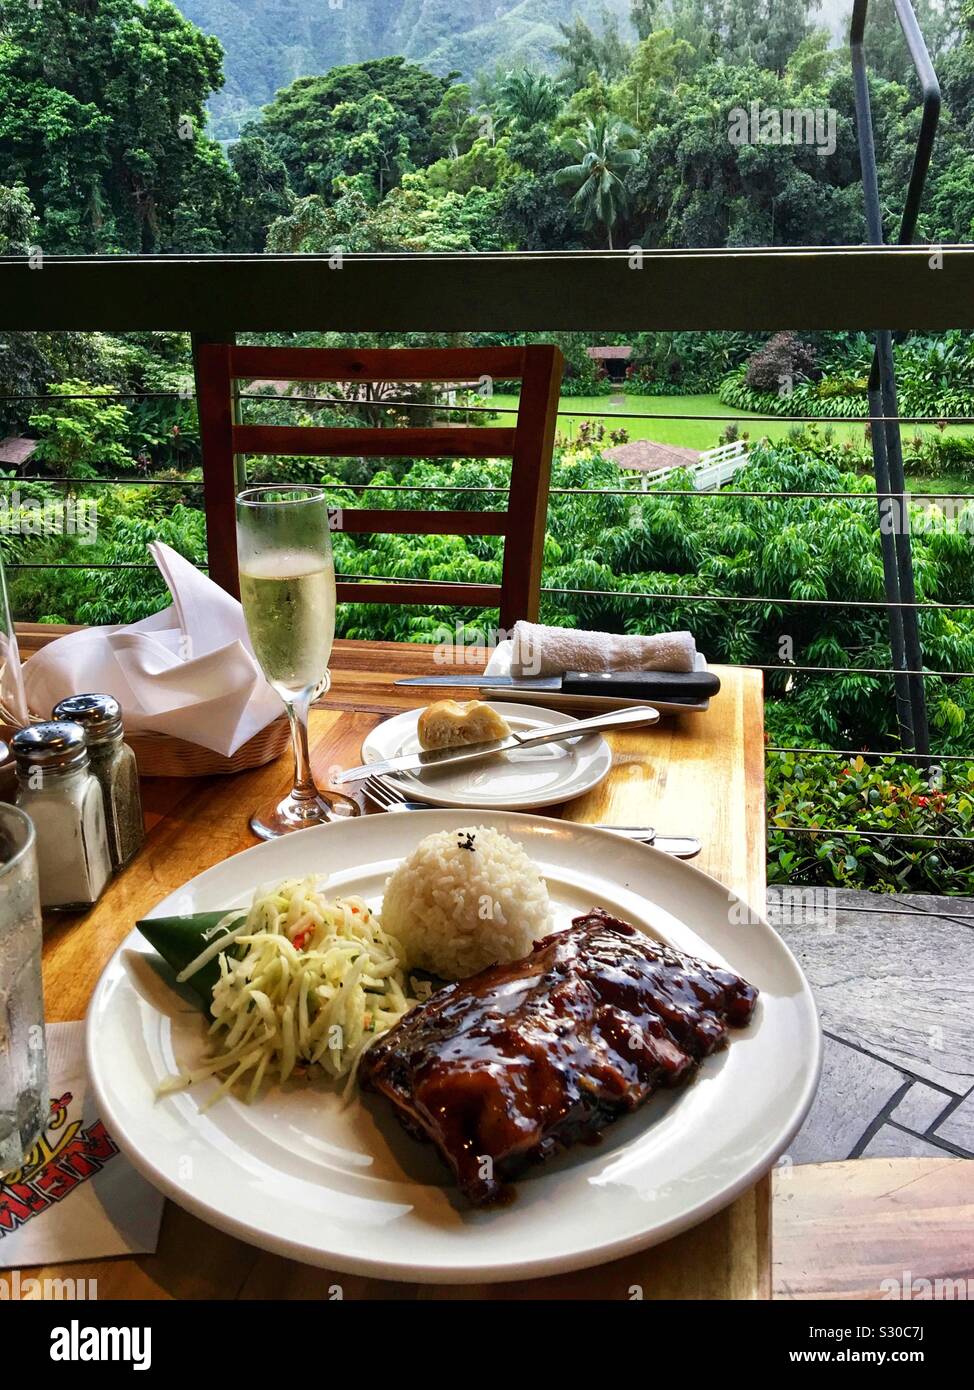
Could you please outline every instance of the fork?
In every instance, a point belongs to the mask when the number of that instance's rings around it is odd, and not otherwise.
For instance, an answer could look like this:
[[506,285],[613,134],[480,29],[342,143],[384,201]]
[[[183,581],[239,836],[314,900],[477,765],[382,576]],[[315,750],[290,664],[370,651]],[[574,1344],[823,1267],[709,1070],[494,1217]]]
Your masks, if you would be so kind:
[[[637,842],[651,844],[656,848],[681,859],[693,858],[700,853],[701,845],[699,840],[689,837],[658,836],[655,829],[647,827],[623,827],[600,824],[590,828],[607,830]],[[428,803],[409,799],[395,787],[379,776],[371,775],[365,782],[363,788],[366,795],[382,810],[396,813],[431,809]]]

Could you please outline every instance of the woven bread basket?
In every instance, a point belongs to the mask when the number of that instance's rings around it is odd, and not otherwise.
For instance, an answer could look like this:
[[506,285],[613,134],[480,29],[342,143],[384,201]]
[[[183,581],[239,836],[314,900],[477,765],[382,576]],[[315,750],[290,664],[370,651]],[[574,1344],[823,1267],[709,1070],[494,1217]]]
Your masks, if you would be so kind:
[[[197,777],[232,774],[261,766],[280,756],[290,745],[290,728],[286,716],[282,715],[242,745],[229,757],[173,736],[152,732],[135,733],[125,730],[125,740],[134,751],[140,775],[144,777]],[[9,741],[18,726],[0,706],[0,733]],[[32,716],[32,723],[44,722],[38,717]]]
[[282,715],[238,748],[232,756],[227,757],[199,745],[171,736],[154,732],[126,733],[125,740],[135,752],[140,774],[145,777],[196,777],[232,774],[261,766],[280,756],[290,745],[290,730],[287,718]]

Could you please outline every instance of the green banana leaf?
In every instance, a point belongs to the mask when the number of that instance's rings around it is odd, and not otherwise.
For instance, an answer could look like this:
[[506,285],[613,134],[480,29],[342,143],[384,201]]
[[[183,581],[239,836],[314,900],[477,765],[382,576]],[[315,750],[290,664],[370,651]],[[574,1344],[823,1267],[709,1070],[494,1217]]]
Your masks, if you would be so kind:
[[[227,914],[224,910],[174,917],[143,919],[136,923],[137,928],[172,969],[177,974],[199,955],[214,938],[208,934]],[[219,959],[215,956],[184,983],[198,996],[204,1011],[208,1012],[212,1001],[212,991],[219,978]],[[239,917],[246,916],[242,910]]]

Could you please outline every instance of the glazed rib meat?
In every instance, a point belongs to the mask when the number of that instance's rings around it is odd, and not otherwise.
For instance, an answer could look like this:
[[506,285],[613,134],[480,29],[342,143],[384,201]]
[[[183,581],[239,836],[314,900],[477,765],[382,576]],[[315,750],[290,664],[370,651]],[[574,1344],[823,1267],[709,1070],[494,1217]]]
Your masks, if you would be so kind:
[[758,991],[735,974],[673,950],[597,908],[574,921],[570,928],[537,941],[531,954],[517,962],[491,966],[472,977],[442,989],[412,1011],[363,1055],[359,1075],[362,1086],[387,1097],[409,1133],[431,1140],[453,1170],[462,1193],[476,1206],[496,1200],[521,1168],[579,1140],[593,1141],[612,1120],[644,1103],[659,1088],[683,1085],[691,1079],[700,1060],[725,1044],[729,1027],[745,1027],[754,1009]]

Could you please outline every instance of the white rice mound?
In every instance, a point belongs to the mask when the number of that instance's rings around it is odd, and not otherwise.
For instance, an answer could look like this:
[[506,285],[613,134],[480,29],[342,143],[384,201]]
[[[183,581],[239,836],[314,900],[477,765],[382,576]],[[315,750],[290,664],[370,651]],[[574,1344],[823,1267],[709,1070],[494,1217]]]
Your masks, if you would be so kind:
[[469,826],[427,835],[387,880],[381,912],[382,928],[403,943],[409,967],[424,969],[448,981],[464,978],[491,964],[516,960],[528,954],[534,942],[552,930],[552,917],[546,883],[522,847],[501,832],[485,826]]

